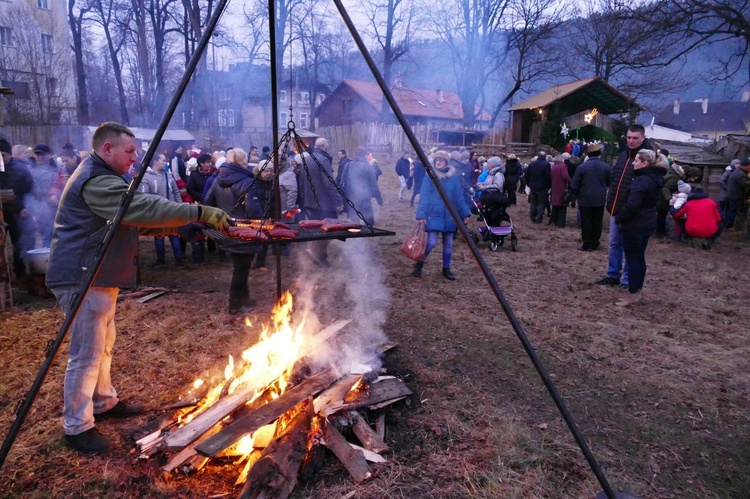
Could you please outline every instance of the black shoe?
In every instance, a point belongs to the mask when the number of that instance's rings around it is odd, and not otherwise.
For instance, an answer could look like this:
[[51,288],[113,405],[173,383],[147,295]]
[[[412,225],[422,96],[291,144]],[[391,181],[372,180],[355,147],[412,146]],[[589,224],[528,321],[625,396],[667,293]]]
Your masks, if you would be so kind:
[[414,267],[412,272],[412,276],[419,278],[422,276],[422,270],[423,264],[422,262],[418,262],[414,264]]
[[176,266],[179,268],[185,268],[185,264],[183,259],[178,259],[180,260],[176,260]]
[[593,251],[593,249],[586,246],[582,246],[577,249],[580,251],[584,251],[588,252]]
[[143,411],[143,406],[140,404],[134,404],[118,401],[118,403],[107,411],[94,415],[95,420],[106,419],[104,418],[115,417],[121,418],[128,417],[139,414]]
[[243,302],[239,306],[229,305],[229,313],[233,315],[242,314],[246,314],[251,312],[253,307],[257,304],[256,300],[249,298]]
[[161,260],[156,260],[156,262],[149,266],[152,268],[156,268],[161,267],[165,265],[165,261]]
[[83,453],[92,454],[104,453],[110,449],[110,443],[96,428],[92,428],[77,435],[65,435],[65,441],[68,446],[75,450]]
[[607,285],[616,286],[620,284],[620,278],[605,277],[595,282],[596,284],[601,285]]
[[452,281],[457,279],[456,278],[452,273],[450,269],[451,268],[443,268],[442,273],[442,275],[447,279]]

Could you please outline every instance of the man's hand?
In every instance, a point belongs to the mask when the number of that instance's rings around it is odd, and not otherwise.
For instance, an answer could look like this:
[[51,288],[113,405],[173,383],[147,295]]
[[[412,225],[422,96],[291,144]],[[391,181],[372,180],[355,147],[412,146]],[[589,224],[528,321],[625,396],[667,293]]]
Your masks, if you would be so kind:
[[195,222],[190,222],[183,226],[178,227],[177,231],[179,236],[187,241],[191,243],[197,242],[203,232],[204,227],[200,224]]
[[230,216],[221,209],[210,206],[203,205],[201,208],[201,214],[199,221],[212,226],[219,230],[225,230],[229,225]]

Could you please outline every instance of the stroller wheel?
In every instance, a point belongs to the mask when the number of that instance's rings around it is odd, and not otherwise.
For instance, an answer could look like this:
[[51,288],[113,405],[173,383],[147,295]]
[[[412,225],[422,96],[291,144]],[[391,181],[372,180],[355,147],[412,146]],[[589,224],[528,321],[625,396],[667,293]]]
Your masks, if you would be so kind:
[[517,239],[515,235],[514,234],[511,238],[511,248],[513,252],[517,251]]
[[498,241],[499,240],[492,240],[490,243],[490,249],[493,253],[494,252],[498,251],[500,244]]

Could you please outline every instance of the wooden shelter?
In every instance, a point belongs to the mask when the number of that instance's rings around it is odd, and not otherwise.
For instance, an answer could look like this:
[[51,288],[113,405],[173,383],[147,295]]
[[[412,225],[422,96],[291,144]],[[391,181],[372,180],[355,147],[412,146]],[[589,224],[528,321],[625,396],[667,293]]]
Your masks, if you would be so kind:
[[[627,96],[606,82],[602,77],[594,77],[554,86],[515,105],[507,110],[512,114],[511,121],[512,125],[511,142],[538,142],[541,130],[541,122],[548,118],[553,108],[562,115],[568,128],[572,130],[587,125],[592,125],[609,130],[611,121],[608,115],[622,113],[630,113],[639,109],[634,99]],[[598,110],[588,122],[584,119],[587,114],[591,114],[594,109]]]
[[[693,177],[698,179],[693,184],[698,183],[703,186],[710,198],[717,201],[720,188],[720,180],[723,173],[730,160],[725,157],[702,148],[698,146],[689,144],[665,141],[660,141],[658,147],[667,149],[676,163],[684,167],[688,174],[688,178]],[[690,172],[694,172],[692,176]]]
[[750,135],[739,135],[729,134],[719,139],[716,143],[716,152],[727,158],[740,158],[744,156],[750,156]]

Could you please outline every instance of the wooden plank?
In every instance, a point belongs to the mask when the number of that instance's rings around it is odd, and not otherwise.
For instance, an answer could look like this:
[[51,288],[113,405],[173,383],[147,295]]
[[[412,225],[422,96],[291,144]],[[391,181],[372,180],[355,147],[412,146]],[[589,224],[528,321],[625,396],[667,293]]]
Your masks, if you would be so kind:
[[138,299],[139,304],[140,303],[145,303],[153,299],[163,295],[166,294],[166,291],[158,291],[153,293],[152,293]]
[[379,382],[371,383],[369,393],[364,392],[352,400],[347,400],[346,409],[354,409],[375,406],[393,400],[407,397],[412,394],[411,390],[400,380],[396,378],[390,378]]
[[383,441],[384,441],[385,435],[385,415],[386,414],[382,413],[377,417],[376,424],[376,432],[379,438]]
[[353,422],[352,429],[354,433],[362,444],[364,448],[378,454],[389,450],[388,446],[381,440],[379,436],[367,423],[359,412],[355,411],[349,411],[347,414]]
[[197,451],[206,456],[212,457],[239,440],[245,435],[252,433],[261,427],[275,420],[291,408],[322,390],[336,380],[337,376],[332,370],[326,370],[306,380],[283,394],[279,397],[256,410],[239,418],[233,423],[196,447]]
[[372,476],[364,456],[362,452],[356,450],[350,445],[333,424],[326,420],[322,420],[322,425],[325,444],[336,456],[357,483],[364,481]]
[[358,374],[347,374],[316,397],[314,401],[314,410],[316,414],[320,413],[325,416],[337,412],[340,408],[344,406],[344,397],[355,384],[363,378]]
[[355,444],[349,443],[352,448],[358,451],[362,452],[363,455],[366,461],[377,463],[383,463],[387,462],[387,459],[372,451],[359,446]]

